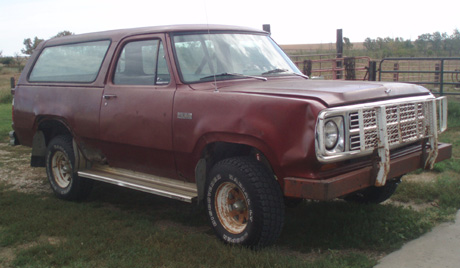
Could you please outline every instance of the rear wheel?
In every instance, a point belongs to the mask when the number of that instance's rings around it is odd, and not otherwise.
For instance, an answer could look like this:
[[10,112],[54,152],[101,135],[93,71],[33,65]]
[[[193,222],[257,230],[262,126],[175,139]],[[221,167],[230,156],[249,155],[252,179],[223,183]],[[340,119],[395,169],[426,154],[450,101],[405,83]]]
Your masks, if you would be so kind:
[[75,157],[72,142],[72,138],[69,136],[57,136],[51,140],[47,148],[46,161],[46,168],[49,182],[54,193],[60,198],[70,200],[79,200],[88,196],[92,187],[92,181],[78,177],[75,167]]
[[266,246],[271,244],[277,239],[281,232],[284,220],[284,207],[282,194],[279,185],[272,174],[259,162],[249,157],[236,157],[223,160],[219,162],[212,168],[207,183],[206,201],[208,216],[211,224],[214,229],[217,236],[222,240],[228,243],[256,247]]

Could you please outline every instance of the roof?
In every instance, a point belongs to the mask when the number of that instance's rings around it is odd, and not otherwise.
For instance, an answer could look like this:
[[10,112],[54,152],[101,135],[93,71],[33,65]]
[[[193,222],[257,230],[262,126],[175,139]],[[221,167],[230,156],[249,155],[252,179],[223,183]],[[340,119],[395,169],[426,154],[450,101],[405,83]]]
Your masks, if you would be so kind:
[[89,33],[68,36],[50,39],[45,42],[46,46],[88,41],[110,39],[113,41],[117,41],[129,36],[146,34],[159,33],[181,32],[204,31],[235,31],[248,32],[265,33],[263,30],[240,26],[218,25],[195,24],[195,25],[189,24],[191,25],[173,25],[157,26],[134,28],[113,30]]

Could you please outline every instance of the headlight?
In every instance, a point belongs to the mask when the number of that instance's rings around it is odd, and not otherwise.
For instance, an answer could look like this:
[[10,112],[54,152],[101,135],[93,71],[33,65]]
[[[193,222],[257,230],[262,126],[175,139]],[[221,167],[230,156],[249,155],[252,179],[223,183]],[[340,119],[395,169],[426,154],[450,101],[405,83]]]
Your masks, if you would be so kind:
[[324,140],[326,149],[328,150],[332,150],[337,144],[339,136],[339,130],[335,122],[331,120],[327,122],[324,127],[324,132],[325,138]]

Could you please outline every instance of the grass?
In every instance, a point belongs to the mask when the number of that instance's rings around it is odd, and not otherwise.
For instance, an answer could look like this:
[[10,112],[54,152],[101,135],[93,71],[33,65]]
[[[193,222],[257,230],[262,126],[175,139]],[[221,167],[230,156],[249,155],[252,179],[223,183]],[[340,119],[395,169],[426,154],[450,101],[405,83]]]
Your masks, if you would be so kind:
[[14,68],[4,67],[0,69],[0,142],[8,140],[8,133],[12,130],[11,125],[11,106],[12,100],[10,78],[14,77],[17,83],[20,73]]
[[0,142],[2,141],[6,141],[8,138],[8,132],[12,130],[11,123],[12,122],[11,117],[11,103],[6,104],[4,103],[0,103]]
[[[360,252],[343,253],[339,251],[329,250],[312,260],[300,253],[296,244],[284,249],[283,244],[257,251],[250,250],[245,248],[226,245],[217,240],[208,226],[203,211],[191,205],[108,185],[99,185],[88,202],[76,203],[59,200],[50,194],[42,195],[20,193],[9,190],[7,186],[0,186],[1,199],[0,204],[0,248],[15,248],[15,259],[8,264],[14,267],[202,267],[372,267],[376,262]],[[323,235],[330,231],[326,225],[319,229]],[[286,228],[290,228],[292,224],[288,222]],[[315,249],[309,246],[309,251]]]
[[14,77],[17,83],[20,73],[17,72],[17,68],[15,68],[3,67],[0,71],[0,103],[11,103],[12,99],[10,77]]
[[[381,205],[363,205],[347,203],[342,201],[324,202],[303,202],[298,207],[287,209],[284,230],[275,246],[256,251],[245,248],[225,245],[216,238],[208,224],[203,209],[197,206],[97,182],[93,192],[86,202],[67,202],[55,198],[50,191],[42,193],[20,193],[8,184],[0,184],[0,267],[252,267],[373,267],[380,257],[401,247],[405,242],[414,239],[427,232],[440,222],[450,220],[460,205],[460,146],[458,137],[460,133],[460,101],[450,97],[449,108],[449,130],[440,137],[440,141],[453,143],[453,159],[436,164],[433,174],[435,178],[429,181],[403,181],[392,199],[400,203],[391,202]],[[5,174],[21,174],[27,168],[30,149],[21,147],[6,147],[5,151],[19,161],[0,161],[0,173]],[[0,106],[0,142],[6,142],[11,126],[11,105],[8,100]],[[415,177],[423,175],[421,171],[412,173]],[[43,184],[47,181],[44,177],[37,179]]]

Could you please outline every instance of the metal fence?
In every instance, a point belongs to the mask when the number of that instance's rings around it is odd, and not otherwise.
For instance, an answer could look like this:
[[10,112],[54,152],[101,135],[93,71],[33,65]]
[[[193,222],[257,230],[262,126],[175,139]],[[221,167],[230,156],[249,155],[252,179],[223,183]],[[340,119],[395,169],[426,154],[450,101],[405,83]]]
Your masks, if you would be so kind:
[[310,77],[328,80],[350,80],[389,81],[410,83],[423,85],[429,89],[435,94],[446,95],[460,95],[460,58],[385,58],[380,61],[377,69],[377,62],[367,57],[353,57],[333,58],[333,54],[323,54],[321,55],[291,55],[290,57],[301,71]]
[[335,80],[339,79],[348,80],[368,80],[368,72],[370,61],[370,57],[355,57],[333,58],[323,58],[316,59],[294,60],[294,62],[301,71],[308,76],[328,80]]
[[433,93],[443,95],[460,95],[460,58],[385,58],[380,61],[378,72],[379,72],[378,79],[380,81],[394,81],[410,83],[423,85],[431,90]]

